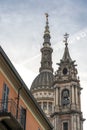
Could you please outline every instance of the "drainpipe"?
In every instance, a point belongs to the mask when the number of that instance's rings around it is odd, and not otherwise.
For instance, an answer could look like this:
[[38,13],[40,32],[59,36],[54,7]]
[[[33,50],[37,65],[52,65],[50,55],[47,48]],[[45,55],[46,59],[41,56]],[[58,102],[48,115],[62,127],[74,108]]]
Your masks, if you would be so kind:
[[20,95],[20,91],[22,88],[21,86],[18,90],[17,103],[16,115],[16,119],[18,119],[18,114],[19,110],[17,109],[19,109],[19,105]]

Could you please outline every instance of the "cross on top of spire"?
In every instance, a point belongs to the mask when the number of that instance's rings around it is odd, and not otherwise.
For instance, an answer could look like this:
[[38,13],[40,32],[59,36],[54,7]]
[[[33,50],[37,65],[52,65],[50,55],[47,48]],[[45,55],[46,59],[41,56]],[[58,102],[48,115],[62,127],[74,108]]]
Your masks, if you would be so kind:
[[64,36],[64,41],[63,41],[67,47],[68,44],[67,42],[69,35],[70,34],[65,33]]

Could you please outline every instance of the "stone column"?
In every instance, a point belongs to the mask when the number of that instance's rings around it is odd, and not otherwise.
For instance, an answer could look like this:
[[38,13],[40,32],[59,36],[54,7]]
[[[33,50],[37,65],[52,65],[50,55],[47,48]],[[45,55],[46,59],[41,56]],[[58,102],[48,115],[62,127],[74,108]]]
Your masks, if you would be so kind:
[[41,107],[43,111],[43,102],[41,102]]
[[78,97],[77,86],[75,87],[76,97],[76,104],[78,104]]
[[55,88],[55,111],[58,112],[59,110],[59,90],[57,86]]
[[58,87],[56,87],[56,104],[58,107]]
[[58,88],[58,105],[59,107],[60,97],[60,88]]
[[81,90],[79,90],[78,98],[79,102],[78,101],[79,105],[79,110],[81,110]]
[[61,89],[59,89],[59,104],[61,107]]
[[81,120],[81,130],[83,130],[83,122]]
[[74,130],[74,124],[72,123],[74,123],[73,119],[74,121],[73,116],[72,114],[71,121],[71,127],[72,129],[70,130]]
[[80,130],[80,118],[78,114],[77,117],[77,130]]
[[72,101],[71,105],[71,109],[75,109],[75,95],[74,86],[72,84],[71,89],[72,89],[71,92],[72,92],[71,97]]
[[76,85],[75,90],[75,96],[76,100],[75,98],[76,102],[76,108],[79,109],[79,105],[78,107],[79,103],[78,102],[78,89]]
[[54,130],[60,130],[61,121],[60,123],[59,120],[59,119],[57,115],[55,117],[55,126]]
[[73,122],[74,130],[77,130],[77,127],[76,124],[77,126],[76,122],[77,124],[76,119],[76,115],[73,115]]
[[54,106],[56,106],[56,86],[54,86]]
[[74,91],[74,86],[72,86],[72,104],[75,104],[75,99],[74,94],[75,96]]
[[49,102],[47,102],[47,115],[49,111]]

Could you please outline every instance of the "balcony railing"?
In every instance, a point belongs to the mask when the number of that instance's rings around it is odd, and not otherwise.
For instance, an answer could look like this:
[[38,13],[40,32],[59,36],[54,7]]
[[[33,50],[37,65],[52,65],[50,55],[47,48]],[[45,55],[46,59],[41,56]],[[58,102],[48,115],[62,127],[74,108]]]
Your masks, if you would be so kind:
[[17,105],[14,100],[11,99],[7,101],[0,100],[0,117],[2,114],[2,116],[6,114],[10,114],[21,126],[22,128],[21,119],[22,121],[21,116],[21,111],[19,107]]

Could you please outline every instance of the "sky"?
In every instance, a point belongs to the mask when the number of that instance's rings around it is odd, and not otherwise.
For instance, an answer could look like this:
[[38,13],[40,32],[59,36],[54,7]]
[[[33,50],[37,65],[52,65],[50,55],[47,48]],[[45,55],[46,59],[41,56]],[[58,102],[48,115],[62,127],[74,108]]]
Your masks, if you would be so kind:
[[[39,72],[41,58],[41,54],[40,50],[42,46],[43,42],[43,38],[45,23],[45,13],[49,13],[49,22],[51,38],[51,45],[53,49],[53,67],[55,72],[57,68],[56,63],[59,63],[61,58],[62,58],[64,50],[63,35],[67,32],[69,35],[68,44],[69,42],[69,51],[72,59],[76,61],[78,72],[80,79],[81,86],[83,89],[81,92],[81,97],[83,117],[87,119],[87,105],[86,101],[87,97],[87,57],[87,25],[87,1],[85,0],[45,0],[2,0],[4,1],[0,1],[0,44],[6,53],[17,70],[22,78],[29,88],[30,88],[32,82]],[[86,130],[87,128],[87,121],[85,121],[83,127],[84,125],[84,130]]]

